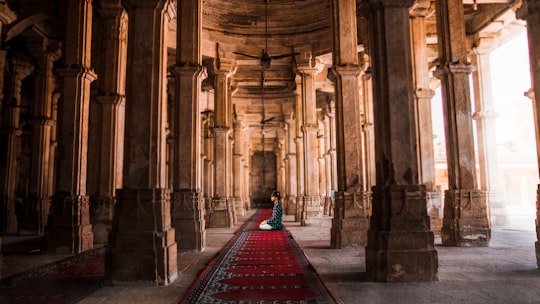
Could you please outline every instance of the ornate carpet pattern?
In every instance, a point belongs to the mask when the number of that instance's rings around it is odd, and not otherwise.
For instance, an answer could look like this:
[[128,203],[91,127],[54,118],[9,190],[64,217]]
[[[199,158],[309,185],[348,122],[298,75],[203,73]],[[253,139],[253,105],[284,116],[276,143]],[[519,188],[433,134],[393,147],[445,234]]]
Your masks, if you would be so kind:
[[103,285],[104,279],[104,249],[97,249],[88,251],[82,253],[55,263],[46,265],[18,274],[5,278],[0,281],[0,303],[21,304],[31,304],[35,303],[46,304],[60,304],[75,303],[91,293],[97,290]]
[[271,215],[272,209],[264,209],[258,211],[250,220],[243,225],[229,242],[208,265],[181,300],[180,303],[282,303],[336,303],[322,282],[289,232],[285,228],[278,231],[260,231],[257,224]]

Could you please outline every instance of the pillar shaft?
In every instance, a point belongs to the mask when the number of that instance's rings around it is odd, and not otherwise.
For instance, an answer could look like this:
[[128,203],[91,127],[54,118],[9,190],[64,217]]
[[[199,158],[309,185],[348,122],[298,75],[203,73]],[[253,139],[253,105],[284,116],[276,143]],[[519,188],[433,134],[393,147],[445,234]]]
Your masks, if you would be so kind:
[[101,115],[100,125],[95,132],[102,131],[94,135],[98,144],[89,148],[96,150],[92,155],[97,155],[100,170],[92,171],[88,174],[94,174],[94,180],[97,180],[96,193],[92,199],[93,209],[93,226],[95,243],[107,243],[109,231],[111,230],[114,207],[115,190],[122,187],[123,151],[125,111],[125,95],[127,48],[127,30],[128,22],[126,13],[119,3],[111,5],[104,2],[100,11],[104,19],[104,36],[102,41],[104,52],[102,59],[100,78],[98,84],[100,93],[96,98],[95,110]]
[[431,1],[427,0],[423,0],[417,2],[411,12],[411,24],[413,51],[414,89],[417,109],[419,145],[420,179],[420,183],[424,184],[428,193],[428,211],[431,221],[431,230],[439,235],[442,224],[442,201],[441,194],[436,191],[436,183],[432,115],[431,101],[436,92],[430,86],[430,80],[428,60],[428,51],[426,37],[426,16],[431,13]]
[[[540,104],[535,97],[540,96],[540,0],[524,0],[522,6],[517,12],[517,17],[526,21],[527,25],[527,31],[529,46],[529,57],[531,76],[533,111],[535,120],[536,140],[538,162],[540,165]],[[537,265],[540,268],[540,185],[538,185],[536,197],[536,225],[537,241],[535,242]]]
[[332,0],[331,5],[333,29],[333,65],[330,75],[335,84],[336,102],[336,151],[337,177],[337,189],[333,222],[331,232],[331,248],[362,247],[366,245],[369,220],[369,212],[367,186],[365,182],[361,126],[358,122],[362,121],[360,113],[359,75],[360,71],[357,48],[357,39],[356,0]]
[[318,129],[316,98],[315,76],[322,70],[320,66],[314,65],[310,62],[299,64],[297,68],[300,78],[301,104],[297,104],[297,115],[301,115],[301,119],[302,123],[300,127],[301,135],[303,142],[303,181],[304,185],[303,202],[303,213],[305,216],[302,223],[308,224],[314,224],[321,219],[322,213],[320,201],[319,184],[319,168],[316,164],[318,163],[318,145],[317,141]]
[[[62,107],[60,111],[62,115],[58,138],[61,155],[57,161],[56,192],[52,199],[48,229],[45,241],[46,252],[69,253],[78,253],[93,248],[93,236],[89,213],[89,201],[86,190],[87,172],[88,127],[90,92],[90,85],[97,78],[91,67],[91,59],[92,1],[73,1],[67,5],[66,34],[63,43],[63,68],[57,70],[58,75],[63,79],[62,98]],[[34,145],[33,151],[37,146],[41,147],[42,155],[47,153],[50,130],[49,122],[52,106],[50,81],[46,75],[41,97],[40,119],[33,129],[38,138],[33,140]],[[42,181],[37,181],[35,191],[40,191],[44,186]],[[50,160],[44,158],[38,161],[39,165]]]
[[214,84],[215,89],[214,104],[215,126],[212,131],[214,135],[214,148],[215,164],[214,168],[215,192],[213,199],[211,222],[211,227],[232,227],[235,221],[234,210],[234,206],[232,198],[232,180],[233,180],[231,167],[232,153],[232,145],[230,140],[232,128],[232,119],[231,92],[230,82],[233,71],[233,67],[232,63],[225,59],[219,59],[214,70],[215,79]]
[[[32,73],[33,68],[29,63],[13,58],[12,63],[13,68],[11,73],[6,73],[6,97],[13,102],[3,108],[3,117],[0,132],[0,145],[5,148],[5,153],[0,160],[0,198],[1,202],[0,219],[0,231],[7,233],[16,233],[21,224],[18,220],[19,213],[27,211],[23,203],[15,201],[15,192],[17,183],[18,159],[20,152],[20,137],[22,133],[19,122],[20,115],[21,89],[22,80]],[[31,206],[26,206],[28,210],[32,210]]]
[[366,12],[370,21],[370,44],[372,48],[374,129],[375,133],[376,184],[373,188],[373,206],[366,250],[366,270],[371,279],[378,281],[392,282],[399,281],[432,281],[437,279],[437,253],[434,248],[434,237],[429,228],[429,218],[427,214],[427,201],[425,187],[419,183],[418,143],[415,100],[413,94],[413,74],[411,33],[409,17],[409,11],[414,0],[384,1],[370,1]]
[[201,193],[202,180],[201,139],[201,127],[200,102],[201,82],[206,76],[206,70],[202,65],[201,41],[202,29],[202,0],[177,1],[178,9],[176,63],[173,70],[176,78],[176,104],[174,116],[174,156],[173,169],[174,175],[173,186],[174,190],[173,197],[173,226],[177,228],[177,241],[181,250],[190,250],[201,251],[205,249],[206,232],[204,222],[204,202]]
[[[448,169],[448,180],[449,188],[445,194],[444,215],[442,231],[442,241],[444,245],[457,246],[488,246],[491,238],[491,231],[488,216],[486,192],[478,189],[472,123],[471,102],[469,90],[469,75],[473,68],[467,61],[468,53],[466,47],[464,14],[462,1],[456,0],[436,0],[436,7],[440,61],[437,71],[437,77],[441,79]],[[466,208],[472,212],[460,211]]]
[[478,150],[479,174],[480,189],[487,192],[487,208],[489,208],[489,212],[491,224],[497,226],[506,226],[509,222],[509,215],[504,202],[503,195],[500,191],[497,146],[495,127],[497,115],[494,110],[492,88],[490,54],[498,45],[495,37],[478,37],[472,63],[477,67],[473,72],[473,82],[475,110],[473,117],[476,122],[476,134]]
[[170,204],[170,191],[166,188],[165,171],[166,131],[165,133],[166,111],[166,42],[162,33],[167,29],[167,21],[165,15],[167,1],[155,0],[127,0],[122,2],[129,17],[127,57],[124,169],[122,188],[117,190],[113,224],[108,249],[110,276],[111,282],[140,281],[151,284],[168,285],[177,278],[177,245],[175,241],[175,228],[171,227]]
[[245,182],[243,178],[244,176],[243,172],[244,168],[244,157],[245,153],[244,144],[243,138],[245,130],[243,123],[240,121],[235,121],[233,124],[233,137],[234,141],[233,146],[233,171],[232,175],[233,185],[233,198],[237,216],[244,216],[246,213],[246,209],[244,204],[244,200],[243,193],[246,186]]

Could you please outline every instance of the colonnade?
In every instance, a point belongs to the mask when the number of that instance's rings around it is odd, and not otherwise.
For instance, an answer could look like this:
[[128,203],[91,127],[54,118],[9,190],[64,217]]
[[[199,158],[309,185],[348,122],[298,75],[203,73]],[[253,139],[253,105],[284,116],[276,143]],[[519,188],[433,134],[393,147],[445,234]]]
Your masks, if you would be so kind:
[[[257,152],[242,116],[234,111],[236,62],[216,49],[213,58],[203,58],[203,0],[101,0],[98,12],[89,1],[70,1],[66,12],[63,40],[17,30],[8,31],[6,42],[19,35],[36,38],[27,45],[35,60],[0,52],[2,115],[2,208],[1,228],[6,234],[23,231],[44,236],[44,251],[51,253],[78,253],[93,248],[94,243],[107,243],[107,276],[112,281],[149,281],[167,286],[178,277],[177,251],[204,251],[207,227],[231,227],[250,207],[251,156]],[[462,0],[436,0],[439,61],[434,73],[440,81],[443,98],[449,189],[444,192],[444,209],[435,183],[430,101],[434,93],[427,58],[425,17],[433,11],[429,1],[399,0],[367,0],[358,7],[356,0],[332,0],[329,12],[333,37],[332,62],[321,61],[308,48],[295,58],[292,100],[281,107],[282,118],[272,150],[276,157],[276,186],[283,194],[284,211],[303,225],[316,227],[323,216],[332,216],[331,248],[365,248],[367,273],[375,281],[436,281],[439,260],[434,245],[434,226],[441,232],[443,246],[488,246],[491,236],[489,203],[497,207],[495,168],[490,130],[489,80],[486,76],[486,38],[480,37],[472,67],[468,59]],[[517,15],[527,20],[534,92],[540,89],[536,79],[537,28],[540,22],[540,1],[524,1]],[[477,178],[472,121],[476,118],[480,143],[480,183]],[[5,2],[0,1],[1,25],[17,21]],[[470,111],[469,74],[474,73],[476,111]],[[32,105],[27,127],[20,124],[21,107]],[[17,205],[16,192],[23,182],[27,185],[23,204]],[[327,75],[332,88],[320,87],[320,75]],[[95,62],[91,52],[106,51]],[[31,98],[22,92],[25,87],[33,88]]]

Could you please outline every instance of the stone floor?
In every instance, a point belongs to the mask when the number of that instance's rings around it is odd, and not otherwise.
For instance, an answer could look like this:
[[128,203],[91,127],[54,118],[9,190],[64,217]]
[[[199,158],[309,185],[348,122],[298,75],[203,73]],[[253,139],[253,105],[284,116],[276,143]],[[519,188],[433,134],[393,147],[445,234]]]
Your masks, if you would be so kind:
[[[439,261],[438,282],[380,283],[367,281],[364,276],[365,266],[364,249],[329,249],[330,218],[323,219],[319,226],[302,227],[286,215],[284,222],[338,302],[346,304],[355,303],[398,303],[402,304],[413,303],[540,303],[540,271],[537,266],[534,248],[536,237],[534,230],[534,222],[530,223],[530,219],[520,225],[507,228],[493,228],[491,246],[483,248],[465,248],[445,247],[440,245],[440,238],[435,240]],[[233,235],[235,231],[254,211],[239,219],[234,228],[207,229],[207,249],[201,253],[190,252],[178,253],[179,277],[169,286],[150,286],[142,284],[125,284],[109,287],[104,287],[79,302],[83,304],[113,303],[122,304],[167,304],[177,303],[179,299],[211,259]],[[65,256],[26,255],[4,257],[1,277],[32,268],[44,263],[48,263]]]

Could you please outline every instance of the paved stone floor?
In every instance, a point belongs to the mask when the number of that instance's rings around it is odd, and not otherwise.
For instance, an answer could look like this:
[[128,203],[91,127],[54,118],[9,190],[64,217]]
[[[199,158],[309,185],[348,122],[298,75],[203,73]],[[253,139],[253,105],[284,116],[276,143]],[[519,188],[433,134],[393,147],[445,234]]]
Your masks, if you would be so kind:
[[[347,304],[354,303],[398,303],[402,304],[415,303],[540,303],[540,271],[537,266],[534,248],[536,238],[533,222],[510,228],[493,228],[490,247],[478,248],[467,248],[445,247],[440,245],[440,238],[435,240],[439,261],[438,282],[390,283],[379,283],[367,281],[364,274],[365,268],[364,249],[330,249],[330,218],[323,219],[318,226],[302,227],[286,215],[284,222],[331,292],[339,303]],[[143,284],[126,284],[104,287],[79,302],[83,304],[114,303],[121,304],[169,304],[176,303],[206,265],[230,239],[238,227],[253,214],[253,210],[238,220],[234,228],[207,229],[207,248],[203,253],[188,252],[178,253],[179,277],[169,286],[150,286]],[[44,263],[48,263],[65,256],[26,255],[4,257],[1,277],[32,268]]]

